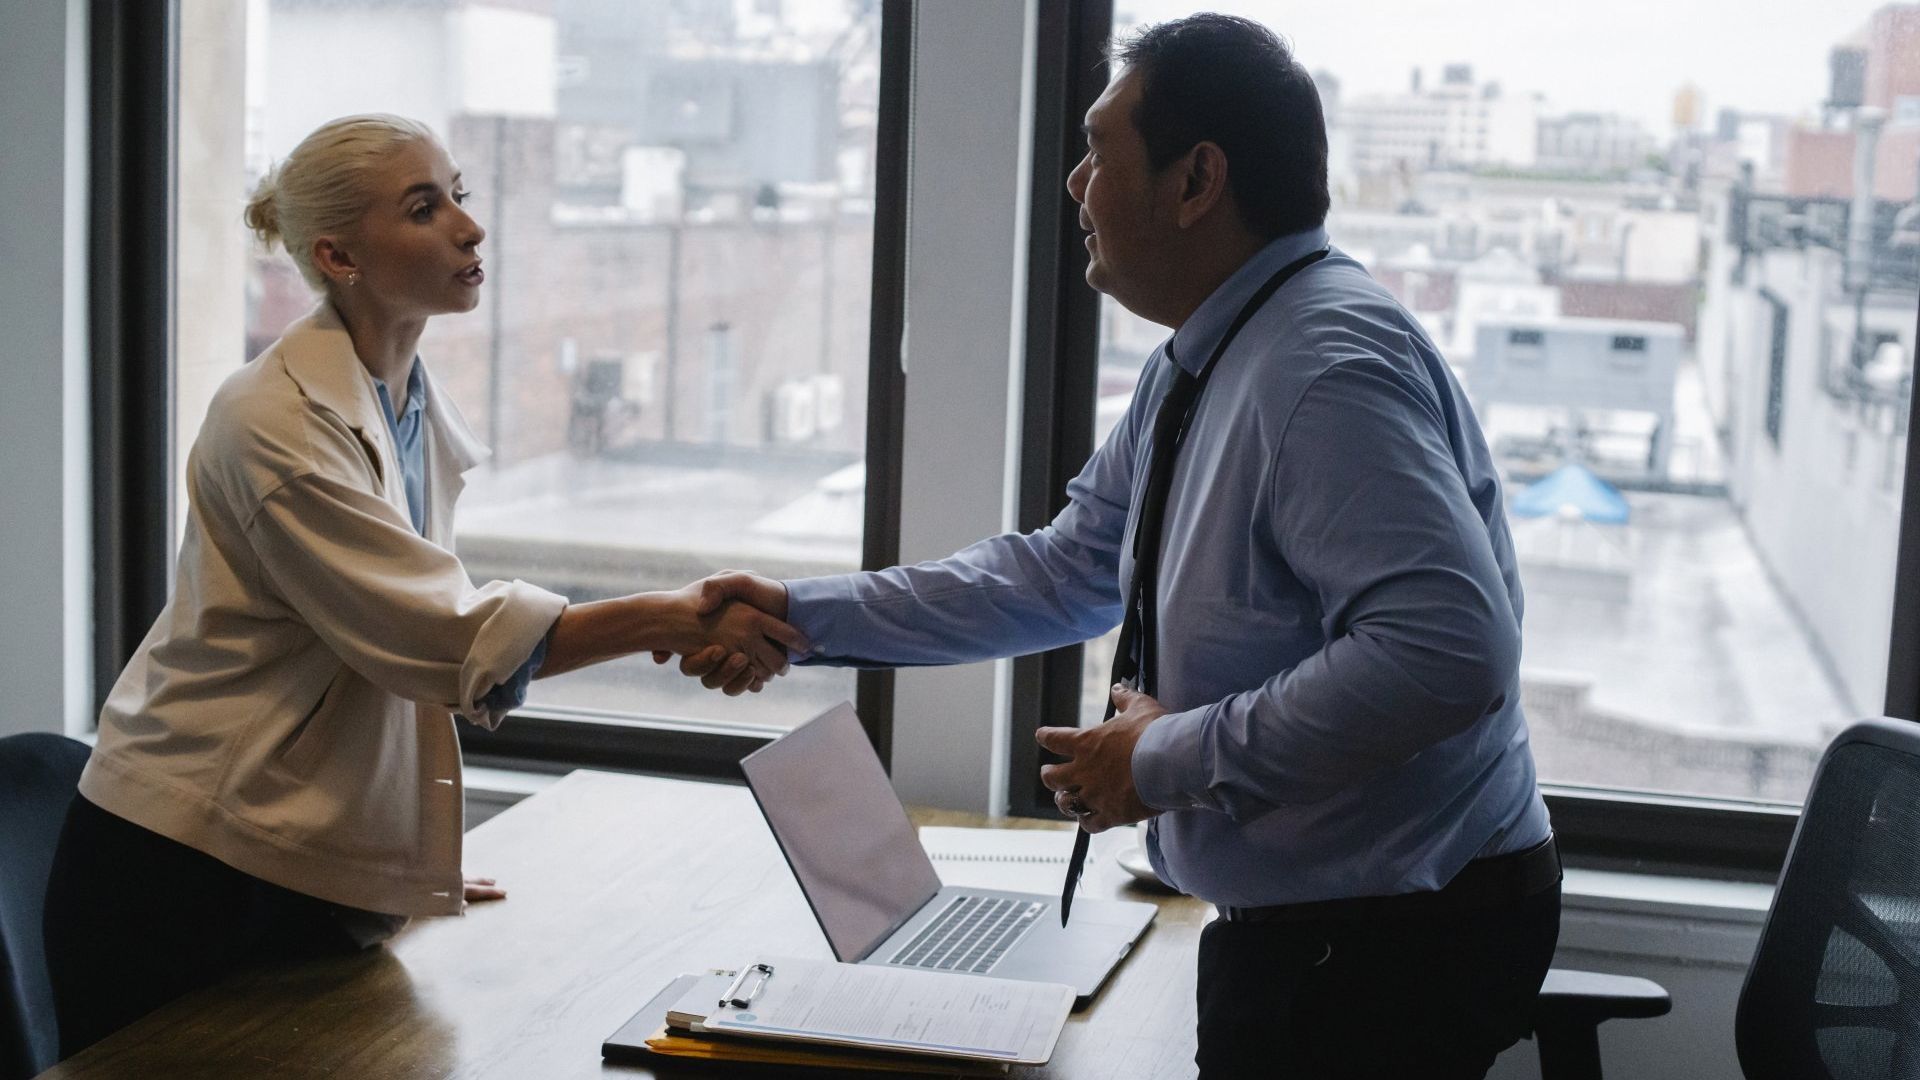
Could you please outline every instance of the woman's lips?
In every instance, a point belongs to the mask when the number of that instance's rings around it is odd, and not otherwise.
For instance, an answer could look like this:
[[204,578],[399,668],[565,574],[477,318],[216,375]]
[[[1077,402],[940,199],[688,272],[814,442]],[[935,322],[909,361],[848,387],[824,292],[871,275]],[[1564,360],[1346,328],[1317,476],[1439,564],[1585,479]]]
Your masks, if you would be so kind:
[[484,271],[478,263],[456,274],[455,278],[471,286],[478,286],[485,280]]

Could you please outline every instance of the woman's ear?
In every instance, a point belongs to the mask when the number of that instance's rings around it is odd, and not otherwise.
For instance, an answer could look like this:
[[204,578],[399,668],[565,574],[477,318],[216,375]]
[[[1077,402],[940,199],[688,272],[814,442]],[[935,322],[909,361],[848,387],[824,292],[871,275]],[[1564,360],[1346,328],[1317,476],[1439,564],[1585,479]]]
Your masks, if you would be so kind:
[[323,276],[335,285],[350,286],[358,283],[359,270],[350,252],[333,236],[320,236],[313,241],[312,260]]

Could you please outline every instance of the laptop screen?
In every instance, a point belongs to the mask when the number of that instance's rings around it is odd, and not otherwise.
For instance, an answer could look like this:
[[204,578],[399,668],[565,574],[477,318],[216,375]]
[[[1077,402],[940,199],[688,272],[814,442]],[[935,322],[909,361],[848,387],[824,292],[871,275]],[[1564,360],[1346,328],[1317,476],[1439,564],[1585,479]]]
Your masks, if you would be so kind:
[[938,893],[941,883],[850,704],[842,703],[742,760],[745,777],[839,961],[858,962]]

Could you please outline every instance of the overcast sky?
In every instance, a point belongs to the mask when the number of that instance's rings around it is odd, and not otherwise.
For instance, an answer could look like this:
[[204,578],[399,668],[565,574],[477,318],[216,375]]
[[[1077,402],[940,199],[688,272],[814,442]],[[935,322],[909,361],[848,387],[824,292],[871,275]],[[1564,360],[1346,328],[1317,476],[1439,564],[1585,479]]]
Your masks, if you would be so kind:
[[[1477,80],[1497,80],[1510,92],[1541,92],[1558,109],[1620,112],[1639,118],[1656,136],[1668,134],[1674,93],[1689,80],[1706,92],[1706,124],[1722,108],[1791,114],[1811,113],[1826,93],[1828,49],[1860,29],[1883,0],[1612,0],[1606,3],[1573,3],[1568,0],[1312,0],[1219,0],[1213,9],[1255,18],[1289,38],[1307,68],[1330,70],[1341,79],[1343,95],[1402,90],[1416,65],[1432,86],[1443,63],[1471,62]],[[1158,21],[1197,10],[1192,0],[1115,0],[1116,20]]]

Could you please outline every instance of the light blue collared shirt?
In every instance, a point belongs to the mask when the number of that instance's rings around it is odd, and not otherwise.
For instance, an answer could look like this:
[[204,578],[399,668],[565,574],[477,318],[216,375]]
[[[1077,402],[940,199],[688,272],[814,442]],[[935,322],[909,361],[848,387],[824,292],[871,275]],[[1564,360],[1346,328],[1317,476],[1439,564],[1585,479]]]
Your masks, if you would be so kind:
[[[375,379],[378,399],[400,462],[410,521],[418,534],[426,534],[425,461],[423,438],[425,397],[425,386],[422,366],[416,356],[408,377],[407,404],[403,413],[396,417],[389,390],[383,381]],[[503,682],[497,685],[482,699],[489,709],[498,712],[512,711],[524,704],[531,680],[542,664],[547,651],[547,640],[543,637],[527,660]]]
[[[1159,580],[1156,696],[1171,712],[1147,728],[1133,754],[1135,783],[1144,801],[1165,812],[1151,821],[1147,847],[1157,872],[1184,891],[1218,905],[1258,906],[1439,889],[1471,859],[1527,849],[1550,835],[1521,712],[1518,673],[1522,595],[1497,472],[1463,391],[1419,325],[1358,263],[1337,250],[1290,281],[1253,316],[1215,367],[1179,455],[1168,505]],[[1037,652],[1100,635],[1118,624],[1130,575],[1133,511],[1144,487],[1153,416],[1170,380],[1164,346],[1154,352],[1126,415],[1068,488],[1069,504],[1047,528],[983,540],[945,559],[882,571],[790,581],[790,620],[815,643],[807,662],[859,666],[946,664]],[[1197,374],[1244,303],[1280,267],[1328,243],[1323,229],[1278,237],[1220,286],[1170,339],[1177,362]]]

